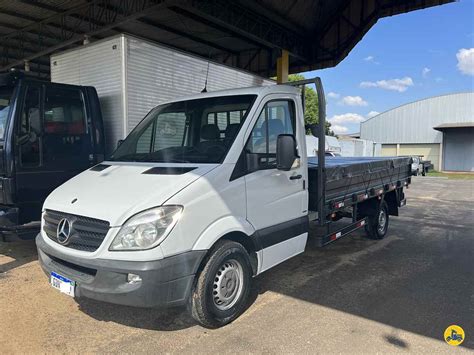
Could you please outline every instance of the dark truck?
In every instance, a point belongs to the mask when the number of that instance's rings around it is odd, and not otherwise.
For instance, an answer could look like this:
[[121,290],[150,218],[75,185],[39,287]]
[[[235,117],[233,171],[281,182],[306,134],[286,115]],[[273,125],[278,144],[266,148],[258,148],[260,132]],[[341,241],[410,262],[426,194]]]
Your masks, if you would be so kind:
[[21,238],[34,237],[39,230],[42,205],[46,197],[57,187],[67,180],[104,159],[104,135],[102,117],[97,93],[94,87],[58,84],[39,80],[21,72],[0,74],[0,232],[3,238],[8,234],[16,234]]

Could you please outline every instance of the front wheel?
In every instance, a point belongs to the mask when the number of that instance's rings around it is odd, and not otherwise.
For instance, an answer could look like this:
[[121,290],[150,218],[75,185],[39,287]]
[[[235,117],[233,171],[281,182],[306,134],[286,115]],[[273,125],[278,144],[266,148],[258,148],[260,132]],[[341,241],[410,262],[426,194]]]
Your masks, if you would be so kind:
[[374,214],[368,216],[368,222],[366,226],[366,231],[369,238],[374,239],[383,239],[386,234],[388,229],[389,221],[388,207],[385,201],[382,201]]
[[245,308],[250,291],[250,285],[252,274],[252,270],[248,253],[242,245],[232,241],[224,240],[217,243],[211,252],[206,261],[202,270],[199,274],[193,292],[191,301],[192,313],[193,318],[202,325],[209,328],[216,328],[228,324],[239,316]]

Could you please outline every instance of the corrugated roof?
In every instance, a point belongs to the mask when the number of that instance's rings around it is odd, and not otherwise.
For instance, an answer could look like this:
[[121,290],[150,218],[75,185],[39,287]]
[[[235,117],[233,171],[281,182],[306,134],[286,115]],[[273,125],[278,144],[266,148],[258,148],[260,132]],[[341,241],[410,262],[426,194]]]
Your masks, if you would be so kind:
[[228,65],[266,76],[275,75],[276,59],[284,48],[290,52],[290,72],[300,72],[337,65],[363,36],[380,18],[447,3],[454,0],[315,0],[311,1],[243,0],[139,0],[131,1],[109,0],[32,0],[10,1],[0,1],[0,71],[15,67],[23,67],[25,59],[29,61],[32,70],[47,75],[49,71],[48,57],[51,53],[82,44],[85,36],[92,41],[123,32],[164,44]]

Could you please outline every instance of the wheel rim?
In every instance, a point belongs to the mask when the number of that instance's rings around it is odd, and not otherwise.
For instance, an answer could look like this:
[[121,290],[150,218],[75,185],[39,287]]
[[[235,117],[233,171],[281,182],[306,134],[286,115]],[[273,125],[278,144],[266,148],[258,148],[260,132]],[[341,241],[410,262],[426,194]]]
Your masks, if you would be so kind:
[[226,310],[234,306],[241,294],[243,289],[243,269],[240,263],[237,260],[233,259],[223,263],[218,270],[215,276],[213,286],[213,297],[214,305],[220,310]]
[[386,214],[384,209],[381,209],[379,213],[378,222],[378,232],[381,234],[383,234],[385,230],[387,221]]

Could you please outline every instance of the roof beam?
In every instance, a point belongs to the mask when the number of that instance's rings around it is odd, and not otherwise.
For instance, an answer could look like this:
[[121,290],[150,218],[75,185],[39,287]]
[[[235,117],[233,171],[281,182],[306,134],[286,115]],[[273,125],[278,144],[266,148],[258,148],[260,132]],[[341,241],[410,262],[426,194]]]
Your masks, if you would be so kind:
[[239,53],[238,52],[229,48],[224,47],[220,45],[204,39],[196,36],[190,33],[179,30],[156,22],[146,18],[141,18],[137,20],[137,21],[146,25],[154,27],[176,35],[189,39],[193,41],[204,45],[218,50],[223,52],[230,53],[235,55]]
[[[78,34],[74,33],[55,45],[49,46],[23,58],[0,68],[0,72],[22,64],[26,60],[31,60],[51,53],[55,51],[76,43],[82,40],[86,34],[88,36],[93,36],[112,29],[123,24],[145,16],[151,12],[167,7],[170,5],[179,3],[183,0],[136,0],[123,3],[121,9],[123,11],[121,16],[116,12],[113,13],[106,9],[99,9],[101,12],[99,18],[108,21],[101,26],[93,27],[92,30]],[[94,0],[90,2],[68,10],[27,26],[17,31],[1,36],[0,40],[11,38],[16,38],[21,41],[22,35],[25,31],[34,30],[42,26],[51,24],[51,22],[59,20],[63,25],[65,18],[76,11],[81,10],[83,11],[85,21],[89,18],[97,18],[93,16],[93,12],[98,10],[98,5],[109,2],[105,0]]]
[[307,47],[306,43],[306,39],[299,34],[275,22],[270,19],[248,9],[231,0],[206,0],[196,1],[186,0],[182,4],[170,7],[171,10],[197,20],[209,26],[231,34],[248,42],[253,42],[259,46],[274,49],[284,49],[289,51],[291,55],[305,61],[310,61],[310,52]]

